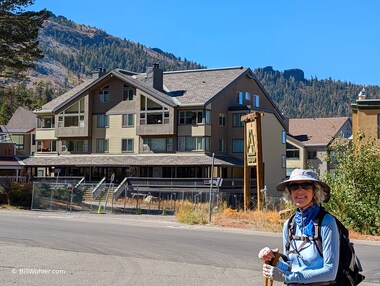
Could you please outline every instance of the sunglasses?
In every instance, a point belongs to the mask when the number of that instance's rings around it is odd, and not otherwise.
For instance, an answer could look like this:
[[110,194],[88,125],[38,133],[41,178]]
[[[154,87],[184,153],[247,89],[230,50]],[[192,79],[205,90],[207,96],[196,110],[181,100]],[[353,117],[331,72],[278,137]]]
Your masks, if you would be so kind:
[[300,187],[305,190],[308,190],[313,189],[314,186],[313,183],[307,182],[303,183],[297,183],[289,184],[288,188],[292,191],[298,190]]

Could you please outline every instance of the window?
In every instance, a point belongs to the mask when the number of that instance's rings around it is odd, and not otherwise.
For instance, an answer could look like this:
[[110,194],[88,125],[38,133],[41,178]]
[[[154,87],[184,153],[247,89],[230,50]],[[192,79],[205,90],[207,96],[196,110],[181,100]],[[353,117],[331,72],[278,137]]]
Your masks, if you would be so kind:
[[96,139],[96,152],[99,153],[103,153],[108,152],[108,140],[103,138],[100,138]]
[[59,114],[58,119],[58,127],[84,127],[84,97],[77,102],[75,103]]
[[201,124],[210,124],[211,113],[210,110],[200,110],[196,111],[192,110],[187,110],[189,111],[180,111],[179,114],[179,124],[183,125],[187,125],[192,124],[192,125]]
[[102,128],[109,127],[108,120],[108,115],[104,114],[100,114],[98,115],[97,116],[97,126],[98,128]]
[[146,167],[142,166],[141,168],[140,166],[140,177],[153,177],[153,167]]
[[148,138],[143,140],[144,148],[144,150],[149,150],[155,152],[168,152],[173,151],[173,138]]
[[100,101],[100,102],[107,103],[109,102],[109,87],[108,85],[104,87],[99,91]]
[[24,135],[19,134],[19,135],[16,134],[12,134],[11,137],[13,144],[14,142],[16,146],[16,150],[23,150],[25,149],[24,142],[25,140]]
[[168,108],[164,107],[150,99],[142,95],[141,94],[140,111],[141,109],[140,116],[140,125],[151,124],[169,124],[169,112]]
[[282,131],[282,144],[286,144],[286,131]]
[[133,152],[134,150],[134,140],[132,139],[122,139],[122,152]]
[[226,148],[225,139],[219,139],[219,151],[222,152],[226,152]]
[[211,111],[209,110],[205,110],[205,124],[211,124]]
[[241,121],[241,117],[245,115],[245,113],[234,113],[236,114],[232,114],[232,126],[235,127],[242,127],[244,126],[244,122]]
[[125,127],[134,127],[134,114],[123,114],[122,117],[122,126]]
[[291,174],[294,170],[294,168],[287,168],[286,171],[286,176],[289,177],[290,177]]
[[299,152],[299,148],[296,147],[291,144],[287,143],[286,144],[286,157],[289,159],[299,159],[300,157]]
[[52,117],[39,117],[37,120],[37,128],[54,128],[54,116],[50,116]]
[[317,152],[315,151],[308,151],[308,159],[317,159]]
[[260,107],[259,104],[259,99],[260,99],[259,95],[253,95],[252,100],[252,106],[255,107]]
[[286,168],[286,155],[282,155],[281,158],[281,164],[282,168]]
[[128,85],[124,84],[123,89],[123,100],[126,101],[132,101],[134,97],[135,93],[135,89],[132,87]]
[[62,152],[81,153],[87,153],[88,151],[88,140],[63,140],[62,143]]
[[251,94],[249,92],[245,92],[245,100],[250,101],[251,99]]
[[207,150],[208,147],[209,149],[210,141],[209,137],[178,137],[179,142],[178,143],[178,150],[181,151],[192,151]]
[[243,104],[244,100],[244,93],[242,92],[238,92],[237,95],[237,103],[241,105]]
[[235,153],[243,153],[244,151],[244,139],[233,139],[232,142],[232,152]]
[[226,122],[225,115],[224,113],[220,113],[219,116],[219,125],[222,126],[226,126]]
[[333,151],[329,151],[330,164],[337,164],[338,162],[337,158],[336,157],[336,153]]
[[56,141],[54,140],[36,140],[37,144],[37,152],[56,152]]

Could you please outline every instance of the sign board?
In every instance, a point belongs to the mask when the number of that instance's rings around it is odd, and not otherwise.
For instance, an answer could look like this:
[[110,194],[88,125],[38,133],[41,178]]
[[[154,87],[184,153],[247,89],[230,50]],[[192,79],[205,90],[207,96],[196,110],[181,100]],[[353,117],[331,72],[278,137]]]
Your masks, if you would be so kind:
[[250,166],[256,166],[257,164],[257,134],[255,126],[256,121],[252,121],[250,122],[246,122],[245,126],[246,130],[247,137],[246,144],[245,149],[246,147],[246,153],[247,165]]
[[[224,179],[219,177],[212,180],[212,185],[215,186],[220,187],[222,184],[223,180]],[[206,180],[208,179],[204,180],[204,184],[209,185],[211,185],[211,179]]]

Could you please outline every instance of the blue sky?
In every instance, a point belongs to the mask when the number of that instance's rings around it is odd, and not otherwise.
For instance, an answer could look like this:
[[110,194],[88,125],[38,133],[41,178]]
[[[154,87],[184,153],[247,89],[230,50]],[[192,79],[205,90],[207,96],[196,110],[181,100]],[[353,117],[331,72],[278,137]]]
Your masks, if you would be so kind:
[[306,78],[316,77],[320,79],[330,78],[365,85],[380,85],[380,0],[320,0],[316,1],[302,0],[237,0],[233,1],[219,0],[193,0],[189,1],[155,0],[110,0],[106,1],[92,0],[36,0],[34,5],[28,8],[33,10],[48,9],[56,15],[61,15],[78,23],[99,28],[112,35],[145,45],[152,48],[159,48],[176,56],[187,59],[212,68],[235,66],[242,66],[252,68],[271,66],[277,70],[296,68],[303,69]]

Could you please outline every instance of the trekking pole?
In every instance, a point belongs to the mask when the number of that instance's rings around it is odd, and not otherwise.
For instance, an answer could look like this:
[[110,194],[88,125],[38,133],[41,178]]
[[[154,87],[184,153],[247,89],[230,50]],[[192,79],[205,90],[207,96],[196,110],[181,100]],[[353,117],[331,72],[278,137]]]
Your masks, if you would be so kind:
[[[277,264],[279,260],[280,256],[279,252],[273,252],[275,256],[273,259],[267,262],[264,263],[271,265],[272,266],[278,265]],[[270,279],[266,277],[264,277],[264,286],[268,286],[268,282],[269,282],[269,286],[273,286],[273,279]]]

